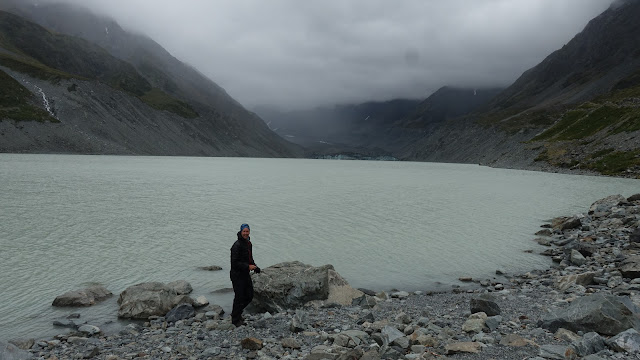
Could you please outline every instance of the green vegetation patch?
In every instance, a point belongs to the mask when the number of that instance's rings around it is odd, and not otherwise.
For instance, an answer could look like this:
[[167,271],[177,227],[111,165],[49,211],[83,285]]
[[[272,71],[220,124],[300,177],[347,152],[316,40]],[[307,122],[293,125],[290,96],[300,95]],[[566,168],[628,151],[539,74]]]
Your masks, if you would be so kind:
[[46,66],[37,62],[18,58],[5,54],[0,53],[0,65],[4,66],[18,72],[26,74],[32,77],[56,83],[63,79],[68,79],[72,78],[72,75]]
[[200,115],[188,104],[182,101],[175,99],[164,92],[154,87],[153,89],[140,97],[143,102],[156,109],[169,111],[185,118],[193,119]]
[[590,112],[581,109],[568,111],[563,116],[558,122],[541,134],[532,139],[533,141],[550,140],[573,140],[582,139],[595,134],[612,125],[622,123],[622,125],[615,127],[612,131],[616,132],[629,131],[633,131],[639,127],[639,119],[640,114],[634,114],[640,111],[633,108],[604,105]]
[[595,170],[605,175],[617,175],[626,172],[626,170],[640,165],[640,149],[637,150],[624,152],[620,151],[610,153],[602,157],[602,159],[598,160],[593,163],[588,165],[589,169]]
[[640,108],[627,108],[627,111],[625,115],[621,120],[620,124],[611,130],[610,134],[615,134],[623,132],[632,132],[640,130]]
[[560,140],[564,140],[581,139],[593,135],[607,127],[620,121],[627,112],[627,108],[619,108],[605,105],[593,111],[586,116],[579,119],[564,130],[557,138]]
[[30,101],[34,95],[17,81],[3,71],[0,71],[0,122],[4,119],[10,119],[18,121],[60,122],[51,116],[48,112],[33,105]]
[[572,110],[565,113],[559,121],[541,134],[532,139],[532,141],[538,141],[551,139],[559,134],[582,118],[587,114],[587,111],[581,110]]
[[596,159],[611,153],[616,149],[610,148],[607,149],[604,149],[596,152],[590,155],[591,160],[592,159]]

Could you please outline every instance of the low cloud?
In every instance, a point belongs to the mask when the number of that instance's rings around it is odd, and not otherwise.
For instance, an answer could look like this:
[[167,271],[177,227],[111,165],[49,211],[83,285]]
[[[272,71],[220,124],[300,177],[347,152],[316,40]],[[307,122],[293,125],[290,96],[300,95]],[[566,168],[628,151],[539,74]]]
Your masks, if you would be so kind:
[[192,65],[228,91],[235,98],[247,107],[266,105],[292,109],[322,105],[399,98],[424,98],[440,87],[446,85],[476,87],[507,86],[526,70],[566,43],[592,19],[612,4],[613,0],[402,0],[336,0],[314,1],[284,0],[183,0],[179,1],[115,0],[63,0],[68,3],[76,3],[114,18],[125,28],[147,34],[178,58]]

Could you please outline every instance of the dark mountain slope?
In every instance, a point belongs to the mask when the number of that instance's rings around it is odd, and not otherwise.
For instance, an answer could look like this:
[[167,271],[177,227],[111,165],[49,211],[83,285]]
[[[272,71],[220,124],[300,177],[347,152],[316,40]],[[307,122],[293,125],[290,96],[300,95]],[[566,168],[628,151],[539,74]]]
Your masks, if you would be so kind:
[[[154,118],[167,117],[173,120],[192,129],[189,136],[182,138],[171,132],[176,130],[154,126],[148,137],[156,140],[141,144],[145,134],[119,131],[121,136],[105,139],[109,153],[131,153],[173,155],[280,156],[300,156],[301,150],[277,136],[254,114],[247,111],[214,83],[172,57],[151,40],[126,45],[129,51],[147,54],[152,50],[165,57],[159,61],[157,57],[140,56],[140,62],[135,65],[113,55],[88,40],[51,31],[4,11],[0,16],[0,69],[20,82],[38,98],[37,89],[50,88],[46,84],[34,82],[42,80],[65,89],[52,88],[48,94],[53,111],[60,122],[59,127],[65,127],[82,117],[70,109],[107,117],[100,121],[102,128],[84,129],[100,140],[100,134],[110,134],[114,119],[100,108],[88,110],[88,106],[96,105],[95,92],[107,97],[97,103],[109,102],[113,112],[132,116],[118,120],[134,123],[143,117],[152,122]],[[18,146],[14,138],[5,137],[0,143],[0,151],[57,152],[80,152],[101,153],[104,146],[93,147],[89,144],[57,147],[50,143],[45,147],[34,139],[35,133],[46,133],[47,129],[32,129]],[[101,87],[92,91],[99,83],[108,84],[114,91],[121,90],[143,102],[148,108],[134,101],[126,101],[136,107],[136,111],[119,111],[123,103],[111,103],[108,89]],[[20,2],[16,8],[13,1],[0,0],[0,7],[17,9],[22,13],[34,8],[41,18],[46,18],[48,6],[30,7]],[[72,24],[78,13],[67,19],[61,10],[55,16],[57,23]],[[57,144],[72,143],[79,140],[70,131],[66,142],[62,130]],[[199,134],[197,147],[189,143],[195,133]],[[122,38],[146,39],[138,36],[128,35],[122,30]],[[8,132],[6,120],[1,127],[5,128],[1,135]],[[172,146],[163,146],[162,142],[170,139]],[[77,94],[84,94],[89,98],[78,98]],[[84,90],[73,93],[79,86]],[[97,19],[88,13],[87,18]],[[111,23],[117,32],[117,24]],[[28,145],[30,137],[34,144]],[[179,69],[171,68],[176,63]],[[145,43],[151,48],[143,48]],[[32,98],[31,103],[39,103]]]
[[489,110],[515,113],[519,110],[535,107],[542,108],[557,105],[575,104],[593,99],[597,96],[610,93],[619,82],[637,71],[640,65],[640,1],[632,0],[612,7],[588,23],[586,27],[562,48],[551,54],[538,65],[527,71],[512,85],[494,99],[489,106]]
[[515,83],[499,94],[486,106],[466,117],[448,121],[436,130],[404,148],[404,158],[419,160],[479,163],[495,166],[540,169],[558,167],[591,170],[610,175],[640,176],[640,21],[640,1],[630,0],[619,2],[594,19],[564,47],[548,56],[542,63],[524,73]]
[[441,123],[448,119],[452,119],[472,112],[480,107],[485,105],[499,93],[503,90],[498,88],[492,89],[468,89],[449,87],[446,86],[439,89],[419,104],[411,113],[395,123],[394,126],[405,128],[424,129],[432,125]]

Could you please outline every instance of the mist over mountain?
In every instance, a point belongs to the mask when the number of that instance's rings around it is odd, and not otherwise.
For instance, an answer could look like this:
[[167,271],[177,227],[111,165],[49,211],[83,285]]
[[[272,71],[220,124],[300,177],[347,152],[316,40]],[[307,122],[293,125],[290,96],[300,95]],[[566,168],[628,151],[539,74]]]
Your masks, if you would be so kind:
[[[127,33],[113,21],[93,14],[81,8],[57,4],[50,5],[10,0],[0,0],[0,14],[0,69],[7,84],[3,89],[25,89],[35,94],[19,100],[5,101],[0,130],[0,150],[14,152],[120,153],[127,154],[256,156],[299,156],[302,151],[271,132],[261,119],[234,100],[220,87],[191,67],[177,60],[155,42],[144,36]],[[48,116],[28,116],[38,111],[39,96],[49,105]],[[16,108],[33,110],[17,112]],[[24,121],[35,119],[41,122]]]
[[436,131],[405,147],[402,156],[406,159],[479,163],[503,167],[536,168],[560,167],[589,170],[606,174],[632,176],[640,176],[640,26],[637,20],[640,16],[640,2],[633,0],[619,1],[594,19],[566,45],[551,54],[538,65],[527,71],[512,85],[499,94],[485,106],[469,115],[446,123]]

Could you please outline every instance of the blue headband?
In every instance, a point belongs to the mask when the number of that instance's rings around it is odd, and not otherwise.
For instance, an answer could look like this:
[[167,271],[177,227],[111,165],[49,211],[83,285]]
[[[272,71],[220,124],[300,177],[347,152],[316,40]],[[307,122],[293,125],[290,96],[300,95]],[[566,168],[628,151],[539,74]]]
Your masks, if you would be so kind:
[[240,227],[240,231],[241,231],[245,228],[249,229],[250,231],[250,228],[248,224],[242,224]]

